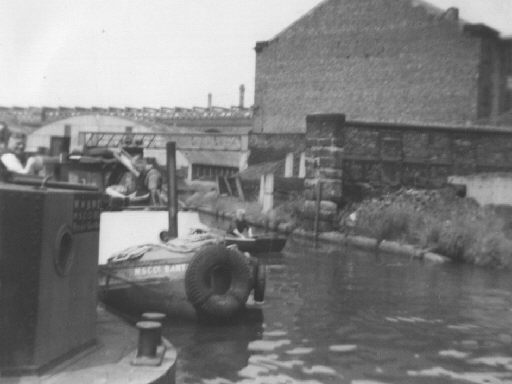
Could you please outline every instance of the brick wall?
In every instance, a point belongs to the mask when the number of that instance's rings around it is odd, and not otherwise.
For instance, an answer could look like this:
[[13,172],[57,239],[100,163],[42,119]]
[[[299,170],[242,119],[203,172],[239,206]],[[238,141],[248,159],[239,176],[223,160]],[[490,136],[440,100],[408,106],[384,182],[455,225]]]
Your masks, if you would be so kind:
[[489,50],[482,46],[482,39],[477,31],[464,32],[458,22],[448,20],[437,14],[430,14],[423,6],[413,6],[411,0],[331,0],[325,2],[270,41],[257,44],[254,132],[305,132],[305,116],[312,113],[333,113],[343,110],[350,119],[399,122],[437,122],[461,124],[482,117],[491,112],[492,107],[481,106],[487,102],[478,98],[478,90],[487,87],[492,92],[496,90],[491,84],[494,61],[490,61],[479,84],[479,68],[481,55],[493,50],[493,44],[489,43]]

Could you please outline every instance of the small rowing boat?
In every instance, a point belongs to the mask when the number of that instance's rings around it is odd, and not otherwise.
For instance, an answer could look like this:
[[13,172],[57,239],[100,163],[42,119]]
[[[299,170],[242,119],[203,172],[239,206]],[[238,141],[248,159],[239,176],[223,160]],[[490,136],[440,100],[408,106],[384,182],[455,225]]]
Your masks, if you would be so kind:
[[248,252],[252,255],[263,253],[274,253],[281,252],[285,246],[287,241],[287,237],[275,236],[271,235],[267,236],[265,235],[261,235],[249,238],[243,238],[227,235],[224,240],[227,246],[232,245],[236,245],[239,250],[243,252]]

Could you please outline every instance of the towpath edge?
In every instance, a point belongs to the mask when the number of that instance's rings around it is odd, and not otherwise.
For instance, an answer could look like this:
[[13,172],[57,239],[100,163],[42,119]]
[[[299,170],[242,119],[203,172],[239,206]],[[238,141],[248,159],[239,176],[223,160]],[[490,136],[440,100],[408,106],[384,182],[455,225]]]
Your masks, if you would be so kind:
[[[447,257],[407,244],[402,244],[397,242],[385,240],[379,243],[376,239],[355,235],[349,235],[339,232],[330,232],[320,233],[316,237],[314,232],[301,229],[296,229],[292,231],[289,225],[285,223],[283,223],[270,227],[269,229],[276,232],[310,240],[315,240],[315,236],[318,241],[337,244],[349,245],[355,248],[399,255],[415,259],[436,263],[442,263],[451,261]],[[226,212],[213,210],[207,207],[190,207],[190,209],[195,210],[201,213],[217,217],[231,220],[233,216]],[[251,225],[257,227],[265,227],[265,224],[247,218],[247,222]]]

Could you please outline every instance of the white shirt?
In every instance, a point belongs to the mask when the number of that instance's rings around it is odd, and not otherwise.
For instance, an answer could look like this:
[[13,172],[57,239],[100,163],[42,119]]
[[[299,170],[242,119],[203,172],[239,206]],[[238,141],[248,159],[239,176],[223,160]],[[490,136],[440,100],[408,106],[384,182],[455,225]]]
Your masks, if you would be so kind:
[[12,153],[6,153],[0,156],[0,160],[4,165],[8,171],[21,174],[35,174],[42,169],[43,161],[40,156],[35,156],[28,158],[25,168],[21,163],[17,157]]
[[7,169],[9,171],[17,173],[25,173],[25,169],[17,157],[12,153],[6,153],[1,156],[0,159],[4,165]]

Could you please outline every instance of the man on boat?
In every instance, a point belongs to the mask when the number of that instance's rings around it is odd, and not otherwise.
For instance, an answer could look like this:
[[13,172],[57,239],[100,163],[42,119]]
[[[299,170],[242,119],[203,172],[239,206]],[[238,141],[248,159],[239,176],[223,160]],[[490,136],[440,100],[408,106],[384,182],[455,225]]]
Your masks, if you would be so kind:
[[135,161],[135,167],[139,173],[139,176],[137,180],[137,192],[141,194],[149,193],[150,204],[155,206],[162,204],[161,198],[162,180],[162,173],[157,169],[154,161],[140,158]]
[[236,237],[245,238],[249,237],[249,238],[253,237],[252,229],[249,225],[245,218],[245,209],[236,209],[235,217],[230,226],[228,230],[228,234]]
[[25,152],[25,146],[26,136],[23,134],[12,135],[6,123],[0,121],[0,170],[21,174],[37,174],[43,167],[43,159],[39,156],[34,156],[30,157],[26,161]]

